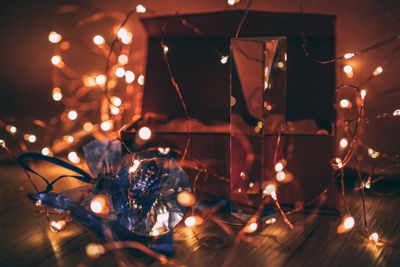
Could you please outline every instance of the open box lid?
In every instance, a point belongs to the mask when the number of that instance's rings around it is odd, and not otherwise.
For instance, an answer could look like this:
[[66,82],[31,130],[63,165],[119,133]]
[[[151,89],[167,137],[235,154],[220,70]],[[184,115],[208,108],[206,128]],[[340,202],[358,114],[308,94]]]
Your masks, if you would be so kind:
[[[169,49],[168,56],[172,71],[179,86],[184,100],[187,106],[190,117],[208,125],[229,123],[230,113],[230,61],[225,64],[220,63],[221,55],[229,55],[230,49],[230,39],[234,37],[244,11],[239,10],[213,13],[142,18],[141,20],[148,34],[148,53],[146,71],[146,82],[144,87],[142,112],[162,114],[170,119],[187,118],[175,89],[172,85],[161,47],[162,38]],[[307,58],[304,54],[302,46],[302,33],[307,36],[311,53],[317,58],[325,59],[335,57],[335,17],[328,15],[276,13],[250,11],[240,33],[240,37],[253,37],[286,36],[288,41],[286,120],[314,119],[319,123],[321,128],[329,129],[336,116],[333,106],[335,99],[335,64],[320,65]],[[182,19],[201,30],[201,37],[188,27],[182,24]]]

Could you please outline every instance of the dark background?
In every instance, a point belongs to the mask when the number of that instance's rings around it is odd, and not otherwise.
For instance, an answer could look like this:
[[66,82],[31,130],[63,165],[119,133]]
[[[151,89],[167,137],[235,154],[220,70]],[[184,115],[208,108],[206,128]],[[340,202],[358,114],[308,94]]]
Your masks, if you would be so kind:
[[[224,0],[172,0],[160,1],[156,0],[136,1],[121,0],[117,1],[52,1],[48,0],[32,1],[15,0],[2,2],[0,10],[0,57],[1,61],[0,72],[0,117],[11,116],[18,118],[36,118],[45,119],[62,110],[62,104],[51,100],[51,71],[50,58],[53,52],[53,45],[48,42],[48,33],[52,30],[62,33],[67,31],[80,19],[102,10],[115,10],[124,13],[141,3],[159,15],[173,14],[177,12],[184,13],[195,13],[240,8],[245,8],[247,1],[242,0],[239,5],[230,8]],[[313,0],[304,0],[302,3],[304,12],[337,15],[337,55],[366,47],[400,33],[400,2],[395,0],[372,0],[368,1],[358,0],[347,1]],[[366,86],[368,93],[366,108],[367,116],[385,112],[391,113],[400,106],[399,77],[400,54],[398,54],[387,63],[383,73]],[[400,133],[399,120],[377,120],[366,127],[364,139],[366,143],[378,150],[394,154],[399,151],[400,142],[397,137]],[[342,70],[344,61],[337,63],[337,84],[348,83],[357,84],[369,75],[380,62],[398,46],[398,41],[385,47],[347,61],[353,66],[355,74],[353,79],[346,78]],[[278,12],[299,12],[300,1],[290,0],[255,0],[251,9]],[[146,39],[144,31],[137,18],[133,18],[129,24],[134,34],[134,50],[138,55],[137,66],[144,62]],[[92,60],[82,56],[87,54],[87,46],[76,47],[74,61],[94,71],[104,69],[105,59]],[[71,13],[60,13],[60,6],[69,5]]]

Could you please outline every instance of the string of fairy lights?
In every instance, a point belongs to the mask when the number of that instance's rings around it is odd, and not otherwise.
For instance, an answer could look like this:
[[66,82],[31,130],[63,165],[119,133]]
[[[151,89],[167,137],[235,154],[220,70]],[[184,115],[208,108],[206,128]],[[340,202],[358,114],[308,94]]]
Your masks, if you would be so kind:
[[[53,155],[69,149],[79,139],[89,135],[99,138],[106,136],[117,137],[117,125],[122,126],[125,119],[122,115],[134,109],[133,115],[141,114],[140,106],[134,107],[125,101],[144,85],[145,77],[130,67],[130,58],[133,34],[125,25],[133,13],[142,14],[147,12],[146,6],[140,5],[118,20],[123,22],[115,28],[115,37],[110,46],[102,35],[94,34],[91,38],[93,49],[105,56],[107,64],[104,72],[79,75],[65,62],[63,54],[68,50],[71,44],[67,37],[54,31],[50,32],[48,38],[51,43],[55,45],[55,52],[50,61],[53,66],[53,83],[52,96],[53,100],[64,104],[64,110],[58,115],[51,119],[49,124],[36,120],[32,122],[43,128],[69,122],[80,122],[81,128],[59,138],[53,138],[54,142],[51,146],[42,147],[42,155]],[[383,74],[385,65],[400,51],[398,47],[375,68],[370,75],[358,85],[345,84],[336,88],[338,92],[344,88],[349,88],[358,93],[355,102],[347,98],[338,99],[338,106],[345,137],[338,137],[339,155],[331,161],[332,167],[337,170],[342,187],[341,194],[345,207],[345,211],[341,222],[337,228],[337,233],[344,233],[353,229],[356,222],[351,213],[344,188],[344,168],[350,163],[358,149],[362,149],[376,162],[364,180],[358,168],[360,183],[358,190],[362,193],[363,213],[365,228],[364,236],[379,247],[390,243],[381,239],[378,233],[369,229],[365,208],[365,190],[371,190],[374,183],[384,179],[384,175],[380,174],[374,179],[379,161],[388,160],[396,164],[400,162],[400,158],[376,150],[363,143],[358,133],[360,126],[365,120],[372,119],[393,118],[400,119],[400,109],[370,118],[365,117],[364,108],[367,92],[365,86],[376,77]],[[245,235],[255,233],[262,224],[274,224],[280,217],[290,229],[294,227],[288,216],[301,210],[309,204],[322,202],[326,189],[309,203],[290,211],[284,212],[280,207],[275,181],[263,187],[263,198],[271,198],[279,213],[262,222],[258,219],[264,207],[263,200],[256,212],[248,220],[238,225],[244,226],[235,237],[235,244],[239,242]],[[193,193],[185,191],[178,194],[177,200],[183,206],[192,208],[192,213],[184,219],[185,226],[193,230],[207,219],[214,221],[225,232],[233,236],[234,234],[225,228],[225,224],[233,224],[219,218],[215,213],[216,207],[199,209],[196,205],[195,187]],[[185,151],[176,151],[182,155],[181,165],[194,167],[198,172],[196,179],[202,174],[211,175],[218,179],[229,180],[213,173],[203,164],[195,159],[186,156],[190,141],[190,107],[186,106],[168,59],[168,51],[174,47],[169,47],[162,38],[160,45],[169,71],[170,80],[179,97],[187,118],[187,142]],[[128,247],[135,248],[156,259],[163,264],[174,264],[173,260],[157,253],[137,242],[111,242],[104,244],[87,244],[86,254],[93,259],[109,251]],[[306,37],[304,37],[304,54],[319,64],[330,64],[340,61],[346,61],[343,71],[349,79],[354,78],[354,67],[347,61],[353,58],[399,40],[400,34],[361,50],[346,53],[336,58],[320,60],[312,57],[312,51],[308,51]],[[0,120],[0,126],[4,129],[20,143],[20,150],[27,151],[27,144],[37,143],[38,138],[35,134],[20,132],[16,125],[10,124],[5,120]],[[50,229],[54,232],[62,231],[71,219],[67,216],[63,219],[51,219],[51,215],[61,213],[43,207],[39,201],[36,205],[38,211],[47,215]],[[92,198],[89,206],[91,211],[100,216],[106,216],[110,211],[110,202],[107,196],[99,195]],[[286,182],[292,178],[290,172],[286,169],[287,161],[275,155],[275,179],[277,183]],[[101,105],[95,105],[92,101],[81,102],[85,95],[96,90],[102,96]],[[177,15],[176,19],[208,43],[207,39],[197,27]],[[83,120],[85,112],[98,110],[101,118],[97,123]],[[138,137],[145,142],[152,137],[152,130],[145,126],[138,130]],[[211,49],[216,55],[216,59],[225,65],[229,60],[229,56],[222,53],[210,43]],[[67,158],[71,163],[79,164],[81,160],[76,151],[69,151]],[[243,18],[236,32],[237,38],[253,1],[248,1]],[[129,172],[134,173],[142,162],[133,158],[136,153],[132,153],[132,165]],[[69,86],[62,86],[60,76],[69,78]],[[113,94],[118,84],[123,84],[124,90],[120,90],[120,95]],[[241,0],[228,0],[227,5],[235,7]],[[156,148],[162,153],[168,153],[171,148]],[[81,26],[94,20],[86,19],[77,24]],[[7,143],[1,139],[0,146],[7,149]],[[357,115],[350,118],[351,110],[356,111]],[[161,234],[153,231],[153,237]],[[120,44],[120,49],[116,52],[117,44]],[[278,138],[276,148],[280,144]],[[136,102],[140,102],[139,95]]]

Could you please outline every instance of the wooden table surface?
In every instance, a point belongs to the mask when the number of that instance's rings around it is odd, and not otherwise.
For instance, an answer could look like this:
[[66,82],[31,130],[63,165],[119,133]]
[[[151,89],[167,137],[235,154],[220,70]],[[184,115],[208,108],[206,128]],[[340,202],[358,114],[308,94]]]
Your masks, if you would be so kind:
[[[358,230],[363,228],[361,199],[359,194],[352,194],[349,198],[352,213],[356,221],[356,225],[352,232],[337,235],[336,228],[340,220],[340,216],[328,215],[295,214],[288,217],[296,227],[291,232],[279,217],[276,223],[265,227],[263,231],[242,241],[234,246],[231,238],[213,224],[207,222],[193,231],[181,225],[174,230],[175,260],[180,264],[190,266],[284,266],[400,266],[400,247],[379,247],[366,240]],[[86,243],[98,242],[96,237],[73,222],[69,224],[64,231],[57,233],[50,232],[45,216],[36,214],[33,204],[27,199],[26,194],[34,191],[23,172],[18,166],[11,164],[0,164],[1,187],[0,192],[0,249],[1,255],[0,266],[144,266],[148,265],[157,266],[161,264],[139,256],[134,256],[127,251],[106,254],[95,260],[87,259],[85,252]],[[399,214],[400,196],[378,196],[367,193],[366,202],[367,213],[371,229],[379,233],[380,237],[397,245],[400,237],[400,218]],[[55,176],[59,169],[42,164],[39,169],[48,176]],[[56,187],[56,191],[62,188],[69,188],[79,185],[74,181],[66,181]],[[221,219],[233,220],[227,216]],[[235,231],[235,226],[229,226]]]

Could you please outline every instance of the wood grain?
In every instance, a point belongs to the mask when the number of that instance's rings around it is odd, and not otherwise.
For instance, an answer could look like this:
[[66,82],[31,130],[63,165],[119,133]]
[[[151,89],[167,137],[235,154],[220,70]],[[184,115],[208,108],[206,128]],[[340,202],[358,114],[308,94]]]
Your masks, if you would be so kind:
[[[363,229],[361,197],[358,193],[352,193],[349,198],[352,213],[356,221],[356,226],[353,231],[340,235],[335,232],[341,216],[329,215],[295,214],[288,217],[296,226],[292,232],[280,218],[275,224],[266,226],[257,235],[249,236],[234,247],[234,237],[226,234],[214,223],[207,221],[200,227],[193,230],[187,228],[180,224],[174,232],[175,260],[180,264],[190,266],[313,266],[400,266],[400,251],[398,247],[377,247],[360,234],[359,229]],[[49,230],[45,216],[35,214],[33,205],[26,197],[26,193],[34,191],[20,168],[14,165],[0,165],[1,177],[0,202],[0,249],[1,253],[0,266],[144,266],[149,265],[156,266],[161,265],[144,257],[133,256],[128,250],[107,254],[95,260],[89,260],[85,254],[86,243],[99,242],[92,234],[73,222],[69,224],[65,230],[59,233],[54,233]],[[400,218],[398,214],[400,203],[400,195],[388,196],[378,196],[367,193],[367,213],[371,231],[379,233],[380,237],[395,244],[399,244],[400,230]],[[39,169],[44,173],[55,176],[59,169],[42,164]],[[66,181],[59,185],[56,190],[73,187],[80,184],[74,181]],[[235,221],[228,213],[222,211],[218,214],[222,220]],[[235,232],[239,230],[240,226],[228,226]]]

